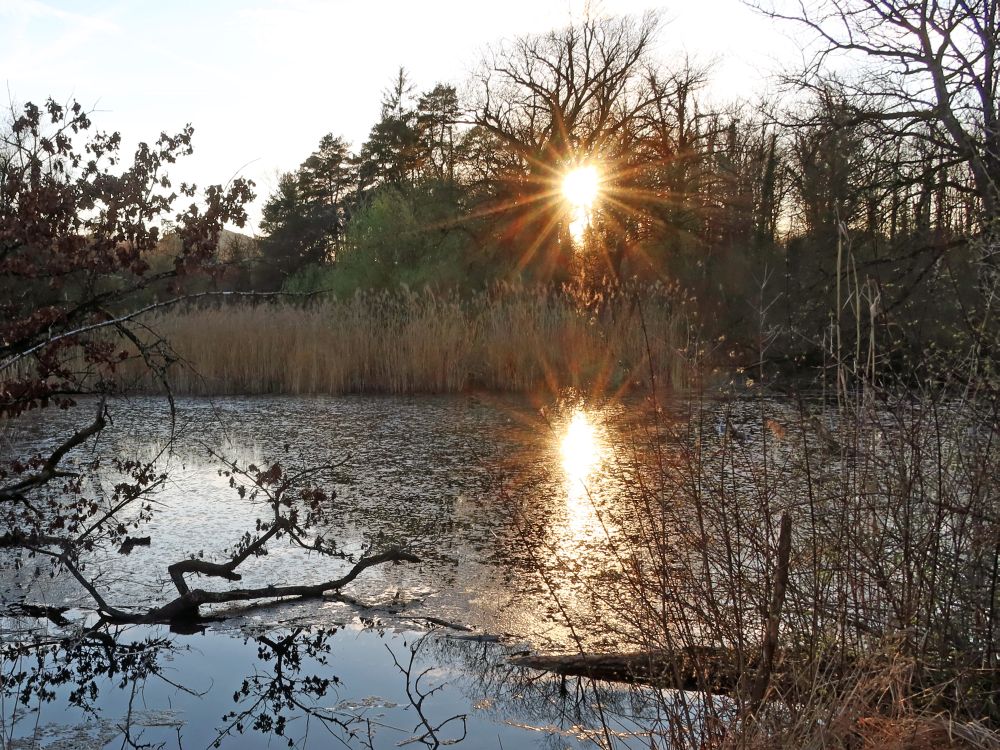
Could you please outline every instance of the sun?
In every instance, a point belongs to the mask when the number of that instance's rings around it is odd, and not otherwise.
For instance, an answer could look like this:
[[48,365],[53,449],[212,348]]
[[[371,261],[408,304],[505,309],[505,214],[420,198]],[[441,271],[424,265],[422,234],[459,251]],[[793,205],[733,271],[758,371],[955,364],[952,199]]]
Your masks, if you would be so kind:
[[601,178],[598,169],[592,165],[581,165],[564,174],[562,185],[562,194],[570,209],[571,220],[569,224],[569,231],[574,243],[579,246],[583,243],[587,230],[591,222],[593,206],[599,194],[601,185]]
[[563,177],[562,189],[563,195],[567,202],[575,209],[590,210],[599,193],[600,185],[600,178],[597,168],[591,165],[577,167],[569,172]]

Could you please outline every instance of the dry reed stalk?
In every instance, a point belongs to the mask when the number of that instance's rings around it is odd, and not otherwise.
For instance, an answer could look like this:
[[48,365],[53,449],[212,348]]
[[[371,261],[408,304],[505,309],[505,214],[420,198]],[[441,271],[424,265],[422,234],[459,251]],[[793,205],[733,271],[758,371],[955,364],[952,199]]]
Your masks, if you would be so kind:
[[[569,386],[594,390],[626,386],[634,367],[645,367],[646,350],[634,324],[630,298],[621,294],[599,307],[584,305],[569,296],[522,288],[502,288],[467,299],[430,292],[372,293],[305,306],[247,304],[166,311],[144,322],[166,340],[187,367],[173,367],[169,376],[174,392],[184,394],[451,393],[474,389],[520,392]],[[655,363],[664,383],[679,383],[683,320],[664,295],[652,308]],[[156,390],[157,384],[147,377],[139,386]],[[126,383],[129,373],[126,367],[119,379]]]
[[[571,630],[593,620],[602,624],[601,643],[616,642],[620,651],[649,653],[702,681],[701,690],[657,692],[653,735],[669,738],[668,747],[687,748],[994,748],[1000,745],[1000,392],[992,380],[972,380],[958,387],[895,381],[880,372],[874,334],[845,353],[832,343],[832,385],[820,398],[771,399],[759,385],[740,396],[690,391],[666,412],[657,405],[616,445],[615,493],[590,498],[605,537],[598,558],[609,562],[592,576],[563,574],[573,564],[554,549],[532,558]],[[841,323],[866,333],[877,324],[871,287],[854,282],[841,289],[865,324]],[[774,655],[774,674],[767,700],[758,707],[753,678],[764,658]],[[744,676],[723,699],[709,693],[719,671]],[[783,548],[778,519],[791,517],[796,532],[790,551]],[[785,553],[789,564],[784,608],[775,608]],[[515,512],[530,513],[530,500],[510,499]]]

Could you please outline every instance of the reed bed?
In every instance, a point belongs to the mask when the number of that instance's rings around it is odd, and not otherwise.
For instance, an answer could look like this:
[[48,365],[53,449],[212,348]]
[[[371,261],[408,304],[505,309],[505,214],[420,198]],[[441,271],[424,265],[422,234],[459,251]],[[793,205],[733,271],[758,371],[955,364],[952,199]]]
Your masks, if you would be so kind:
[[[308,304],[244,304],[171,310],[150,316],[143,323],[171,347],[178,360],[169,370],[169,385],[176,394],[237,394],[452,393],[475,389],[519,392],[570,387],[592,390],[627,389],[638,367],[648,377],[650,364],[662,383],[679,385],[679,373],[684,372],[684,320],[664,287],[588,296],[504,287],[469,298],[425,292],[370,293]],[[158,390],[159,382],[137,364],[120,370],[119,384],[142,390]]]

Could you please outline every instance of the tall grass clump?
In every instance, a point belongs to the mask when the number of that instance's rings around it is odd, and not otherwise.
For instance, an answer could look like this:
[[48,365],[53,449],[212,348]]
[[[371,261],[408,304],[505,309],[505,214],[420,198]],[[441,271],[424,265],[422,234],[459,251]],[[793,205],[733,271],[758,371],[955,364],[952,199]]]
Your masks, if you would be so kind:
[[[677,303],[663,286],[588,295],[503,285],[471,297],[425,291],[369,292],[307,304],[241,304],[168,310],[143,321],[172,348],[176,362],[169,372],[170,387],[179,394],[455,393],[470,389],[521,391],[569,386],[597,389],[627,387],[631,371],[648,368],[648,355],[665,382],[676,382],[683,354],[683,319]],[[636,323],[640,304],[654,333],[648,349]],[[158,381],[146,376],[131,387],[158,388]],[[122,368],[121,380],[128,383],[129,368]]]

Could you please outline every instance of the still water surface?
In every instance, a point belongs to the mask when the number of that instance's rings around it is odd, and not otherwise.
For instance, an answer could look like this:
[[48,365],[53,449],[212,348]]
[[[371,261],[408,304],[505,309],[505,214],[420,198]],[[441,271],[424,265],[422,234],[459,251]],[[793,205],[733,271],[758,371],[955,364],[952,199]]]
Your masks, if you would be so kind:
[[[402,543],[421,557],[422,563],[371,568],[347,592],[377,609],[360,610],[337,602],[295,602],[249,610],[227,609],[228,619],[195,636],[174,636],[160,657],[172,666],[174,680],[142,679],[140,729],[168,747],[206,747],[226,726],[221,714],[253,703],[252,695],[233,694],[246,678],[274,667],[257,637],[268,632],[271,644],[296,629],[324,633],[330,647],[326,665],[308,657],[302,670],[336,676],[342,681],[318,702],[345,723],[333,722],[337,742],[359,747],[434,744],[423,732],[406,670],[396,663],[419,643],[414,659],[437,689],[423,704],[434,712],[433,727],[451,716],[465,716],[441,728],[441,737],[477,747],[566,747],[585,742],[595,718],[552,680],[528,676],[505,665],[510,651],[614,648],[617,644],[590,606],[581,577],[599,577],[607,567],[606,542],[618,532],[603,512],[622,490],[623,475],[614,449],[643,439],[644,406],[585,402],[568,396],[545,404],[495,397],[393,397],[182,399],[173,429],[163,399],[141,399],[113,404],[113,422],[94,449],[102,455],[150,459],[160,453],[170,481],[157,495],[154,518],[141,532],[153,541],[125,556],[95,556],[89,563],[113,604],[152,604],[172,598],[166,565],[195,554],[216,561],[265,511],[237,497],[212,451],[244,464],[278,461],[290,468],[339,462],[333,520],[322,532],[352,554]],[[85,724],[83,715],[44,708],[28,718],[3,705],[6,738],[37,736],[42,747],[122,746],[121,716],[140,710],[131,686],[101,690],[100,711]],[[277,544],[268,555],[246,563],[240,586],[320,582],[338,576],[340,563]],[[35,578],[30,565],[17,572],[8,562],[0,574],[5,599],[82,607],[88,603],[75,582],[63,576]],[[46,413],[4,436],[7,450],[45,449],[91,415],[85,407],[66,413]],[[636,693],[604,686],[623,735],[650,746],[630,717],[641,714]],[[438,633],[420,642],[414,631],[442,621],[471,628],[476,635],[500,636],[503,644]],[[330,726],[307,720],[299,709],[296,730],[306,746],[327,747]],[[248,747],[266,744],[268,732],[251,733],[222,734],[223,746]],[[135,628],[117,638],[158,637],[163,629]],[[93,730],[85,746],[59,726]],[[563,611],[572,612],[579,626],[573,633],[565,626]],[[6,638],[26,623],[6,621]],[[195,584],[208,589],[221,583],[204,578]]]

